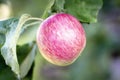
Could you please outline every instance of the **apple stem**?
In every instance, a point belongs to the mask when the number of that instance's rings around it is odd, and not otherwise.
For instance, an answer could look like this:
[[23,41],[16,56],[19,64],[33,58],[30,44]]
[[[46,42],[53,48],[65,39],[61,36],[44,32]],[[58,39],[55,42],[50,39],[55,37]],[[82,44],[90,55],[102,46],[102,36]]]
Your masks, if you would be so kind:
[[36,21],[25,25],[24,28],[26,28],[33,25],[41,23],[39,22],[41,21]]
[[34,20],[38,20],[34,22],[32,22],[30,23],[25,25],[24,28],[26,28],[33,25],[38,24],[44,20],[41,18],[40,18],[31,17],[27,19],[23,22],[23,26],[27,21]]
[[30,20],[34,20],[43,21],[43,19],[41,18],[36,18],[32,17],[28,19]]
[[28,19],[23,23],[27,23],[25,22],[32,20],[38,20],[36,21],[25,25],[24,28],[28,28],[26,27],[31,26],[37,24],[38,24],[44,20],[41,18],[36,18],[32,17]]

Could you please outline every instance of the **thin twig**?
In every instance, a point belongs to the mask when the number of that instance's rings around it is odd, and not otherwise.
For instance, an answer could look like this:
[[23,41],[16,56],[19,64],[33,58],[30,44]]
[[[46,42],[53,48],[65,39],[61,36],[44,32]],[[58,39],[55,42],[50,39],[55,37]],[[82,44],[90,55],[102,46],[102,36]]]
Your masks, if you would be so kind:
[[29,24],[27,24],[23,27],[26,28],[33,25],[38,24],[40,24],[40,21],[35,21],[37,22],[33,22]]

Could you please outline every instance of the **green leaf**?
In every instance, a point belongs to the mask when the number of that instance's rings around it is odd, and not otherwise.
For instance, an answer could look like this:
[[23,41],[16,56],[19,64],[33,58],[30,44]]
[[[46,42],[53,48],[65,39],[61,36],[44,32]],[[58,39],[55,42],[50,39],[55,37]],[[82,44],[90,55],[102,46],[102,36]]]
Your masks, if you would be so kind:
[[65,9],[67,13],[71,14],[76,17],[82,22],[91,23],[93,23],[97,21],[97,16],[99,11],[102,6],[102,0],[66,0],[65,5]]
[[0,49],[2,47],[5,41],[5,35],[0,33]]
[[16,19],[12,18],[14,19],[11,19],[4,21],[1,22],[1,26],[0,26],[2,30],[3,28],[4,32],[2,31],[3,34],[5,34],[5,39],[6,39],[4,44],[1,48],[1,53],[3,57],[5,60],[6,64],[10,66],[12,70],[17,76],[18,79],[20,79],[20,71],[18,62],[16,52],[16,47],[17,41],[20,35],[20,34],[23,30],[22,26],[23,26],[24,23],[28,20],[30,16],[26,14],[24,15],[19,19],[21,20]]
[[21,34],[18,40],[17,45],[22,45],[30,43],[34,41],[35,41],[36,37],[36,33],[38,29],[39,25],[41,22],[38,23],[38,24],[27,27]]
[[28,55],[24,60],[20,66],[20,73],[21,71],[20,75],[21,73],[21,78],[24,78],[27,74],[31,67],[35,57],[36,51],[36,47],[37,47],[34,43],[34,46],[32,43],[32,46],[31,44],[32,48]]
[[17,22],[17,19],[13,18],[11,19],[9,19],[4,21],[0,21],[0,48],[1,48],[5,41],[5,35],[7,31],[8,28],[9,30],[9,26],[7,25],[9,25],[16,20]]
[[65,10],[64,9],[65,0],[55,0],[55,2],[52,8],[54,12],[55,9],[56,12],[60,12]]
[[[0,53],[0,80],[16,80],[16,78],[14,74],[7,65],[6,65],[4,60],[1,54],[1,51]],[[0,37],[0,39],[1,39],[1,38]]]
[[42,16],[43,19],[48,17],[48,13],[50,12],[51,8],[54,4],[55,0],[47,0],[49,1],[48,5],[47,5],[45,10]]
[[3,30],[5,30],[4,34],[5,32],[5,35],[6,39],[4,44],[1,49],[1,53],[4,58],[7,65],[11,66],[12,70],[18,75],[19,75],[19,66],[16,55],[16,51],[14,50],[16,50],[16,46],[15,41],[16,43],[15,38],[15,33],[16,27],[18,23],[18,20],[17,20],[13,18],[14,19],[11,19],[4,21],[1,22],[2,26],[0,26]]

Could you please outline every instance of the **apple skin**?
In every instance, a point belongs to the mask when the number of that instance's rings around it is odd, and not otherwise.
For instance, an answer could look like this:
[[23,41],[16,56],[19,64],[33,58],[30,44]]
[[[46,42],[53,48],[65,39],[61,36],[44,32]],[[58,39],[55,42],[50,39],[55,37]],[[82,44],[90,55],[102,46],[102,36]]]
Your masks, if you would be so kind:
[[74,62],[79,56],[83,50],[86,44],[86,39],[85,32],[80,22],[74,17],[69,14],[63,13],[58,13],[56,14],[55,14],[49,17],[42,22],[37,32],[37,42],[38,48],[43,57],[51,63],[56,64],[54,65],[64,66],[68,65]]

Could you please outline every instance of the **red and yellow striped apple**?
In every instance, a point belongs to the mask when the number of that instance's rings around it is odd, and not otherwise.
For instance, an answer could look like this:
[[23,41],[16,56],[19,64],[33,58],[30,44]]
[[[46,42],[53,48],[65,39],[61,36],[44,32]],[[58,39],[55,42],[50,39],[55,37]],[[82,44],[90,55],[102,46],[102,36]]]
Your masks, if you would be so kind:
[[62,66],[68,65],[74,62],[79,56],[83,50],[86,44],[86,38],[84,28],[83,29],[82,25],[76,18],[69,14],[63,13],[58,13],[56,14],[55,14],[51,16],[46,19],[41,23],[39,28],[37,32],[37,44],[40,52],[45,59],[52,63],[57,65]]

